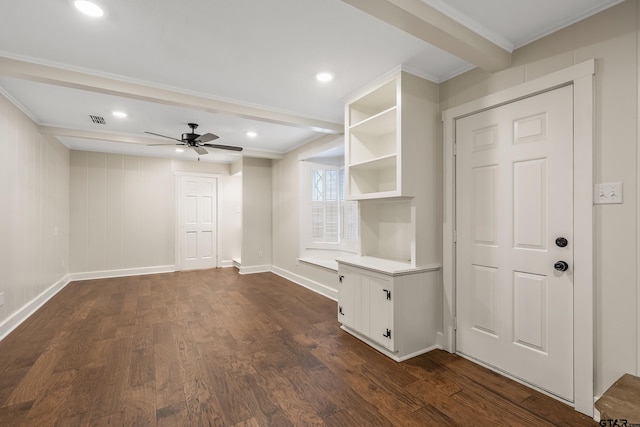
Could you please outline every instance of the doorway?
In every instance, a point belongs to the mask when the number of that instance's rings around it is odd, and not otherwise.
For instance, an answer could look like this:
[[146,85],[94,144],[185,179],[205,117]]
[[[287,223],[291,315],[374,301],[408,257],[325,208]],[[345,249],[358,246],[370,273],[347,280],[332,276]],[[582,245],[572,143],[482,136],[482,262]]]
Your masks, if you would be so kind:
[[[590,60],[565,69],[447,110],[443,112],[443,134],[444,138],[443,159],[443,318],[443,347],[450,352],[458,352],[457,343],[458,302],[457,251],[458,217],[456,171],[457,166],[456,153],[456,122],[466,117],[567,86],[572,87],[573,120],[573,197],[572,201],[573,219],[573,265],[579,268],[572,267],[573,282],[572,293],[574,309],[571,318],[573,333],[572,345],[573,355],[573,400],[561,399],[581,412],[593,417],[594,359],[593,258],[593,110],[595,60]],[[533,277],[524,275],[520,277],[525,282]],[[524,341],[535,341],[531,334]],[[532,289],[524,284],[522,289]],[[499,228],[506,224],[497,224]],[[555,236],[551,243],[555,245]],[[485,283],[491,282],[485,277]]]
[[456,257],[456,351],[573,403],[573,87],[569,85],[470,115],[456,121],[456,222],[457,234]]
[[203,174],[176,174],[177,211],[176,266],[178,270],[187,270],[213,268],[218,267],[218,176]]

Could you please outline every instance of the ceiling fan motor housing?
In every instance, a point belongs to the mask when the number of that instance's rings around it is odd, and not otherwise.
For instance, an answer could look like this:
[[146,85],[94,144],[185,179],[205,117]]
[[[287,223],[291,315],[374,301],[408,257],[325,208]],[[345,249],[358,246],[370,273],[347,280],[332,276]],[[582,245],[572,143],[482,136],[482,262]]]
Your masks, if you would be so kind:
[[183,133],[182,136],[182,140],[185,141],[190,142],[194,141],[200,136],[199,134],[191,133]]

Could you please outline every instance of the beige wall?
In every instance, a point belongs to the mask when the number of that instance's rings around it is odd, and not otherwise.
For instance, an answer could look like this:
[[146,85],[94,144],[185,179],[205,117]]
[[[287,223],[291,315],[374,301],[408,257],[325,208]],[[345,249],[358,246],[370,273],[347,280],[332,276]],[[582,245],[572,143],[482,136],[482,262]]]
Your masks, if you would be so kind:
[[236,206],[239,189],[239,180],[229,176],[229,165],[202,162],[183,162],[173,160],[81,151],[75,151],[71,153],[70,214],[71,226],[70,235],[70,246],[71,272],[93,272],[167,266],[175,265],[175,172],[188,172],[222,174],[219,197],[222,209],[220,223],[222,242],[218,252],[221,261],[229,260],[238,250],[234,233],[239,233],[239,218],[230,214],[229,204]]
[[69,263],[68,253],[69,207],[69,151],[54,138],[40,134],[35,124],[6,99],[0,95],[0,189],[2,204],[0,211],[0,292],[4,293],[5,304],[0,307],[0,335],[6,332],[2,326],[17,312],[32,303],[37,297],[66,276]]
[[285,273],[291,273],[302,278],[322,285],[329,288],[329,293],[337,294],[337,273],[318,267],[296,261],[300,254],[300,227],[299,223],[300,189],[300,179],[299,160],[300,156],[305,157],[305,153],[314,153],[318,147],[336,139],[337,135],[327,135],[286,154],[282,160],[273,160],[273,244],[274,248],[273,261],[274,267],[281,270]]
[[595,146],[594,183],[623,181],[624,191],[624,204],[595,206],[595,331],[596,395],[601,394],[625,372],[639,374],[638,359],[638,258],[638,149],[637,119],[638,93],[638,0],[628,0],[621,4],[515,51],[512,68],[493,74],[474,70],[443,83],[440,89],[441,111],[446,109],[592,58],[597,59],[597,73],[595,81]]
[[272,176],[271,159],[243,158],[242,167],[242,228],[241,261],[243,271],[248,271],[252,268],[265,269],[260,267],[269,269],[272,263]]

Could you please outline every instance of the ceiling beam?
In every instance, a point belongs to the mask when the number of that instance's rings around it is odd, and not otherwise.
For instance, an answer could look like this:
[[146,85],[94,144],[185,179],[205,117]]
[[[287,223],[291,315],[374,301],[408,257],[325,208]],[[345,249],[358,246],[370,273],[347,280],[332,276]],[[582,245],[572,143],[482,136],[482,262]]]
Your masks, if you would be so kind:
[[88,139],[97,140],[145,145],[160,144],[162,140],[156,138],[142,137],[121,134],[75,129],[41,125],[37,128],[39,128],[40,133],[47,135]]
[[461,24],[420,0],[341,0],[430,44],[450,53],[484,70],[493,72],[508,68],[511,62],[511,53],[469,29]]
[[[162,144],[162,139],[103,132],[66,128],[51,126],[42,125],[38,126],[40,133],[47,135],[104,141],[135,144],[147,146],[148,145]],[[241,152],[229,152],[229,154],[245,157],[253,157],[271,159],[284,159],[284,154],[266,151],[250,150],[244,150]],[[171,142],[166,145],[173,145]]]
[[23,61],[5,57],[0,57],[0,74],[8,76],[60,86],[140,100],[209,112],[236,116],[259,121],[303,128],[326,133],[335,134],[343,132],[344,128],[342,124],[319,120],[284,112],[280,112],[258,107],[200,96],[138,83],[129,82],[113,78]]

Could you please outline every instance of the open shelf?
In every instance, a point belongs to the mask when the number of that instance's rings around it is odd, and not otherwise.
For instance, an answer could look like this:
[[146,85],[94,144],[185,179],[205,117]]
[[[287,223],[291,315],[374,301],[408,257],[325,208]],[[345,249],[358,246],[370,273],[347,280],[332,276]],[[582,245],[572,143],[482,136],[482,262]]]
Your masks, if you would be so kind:
[[360,203],[361,220],[360,224],[361,230],[361,255],[403,263],[416,265],[412,250],[415,240],[415,225],[412,218],[412,202],[409,198],[404,200],[384,201],[372,200]]
[[364,121],[376,115],[397,105],[397,80],[393,80],[359,99],[348,106],[347,127]]
[[349,138],[350,142],[349,151],[349,164],[356,164],[397,153],[397,107],[392,107],[355,125],[349,129]]
[[350,132],[357,132],[361,134],[374,135],[386,134],[395,131],[397,127],[396,122],[397,110],[397,106],[394,106],[355,124],[350,127]]
[[397,191],[397,178],[396,155],[389,155],[383,157],[355,164],[349,165],[349,195],[355,198],[359,195]]

